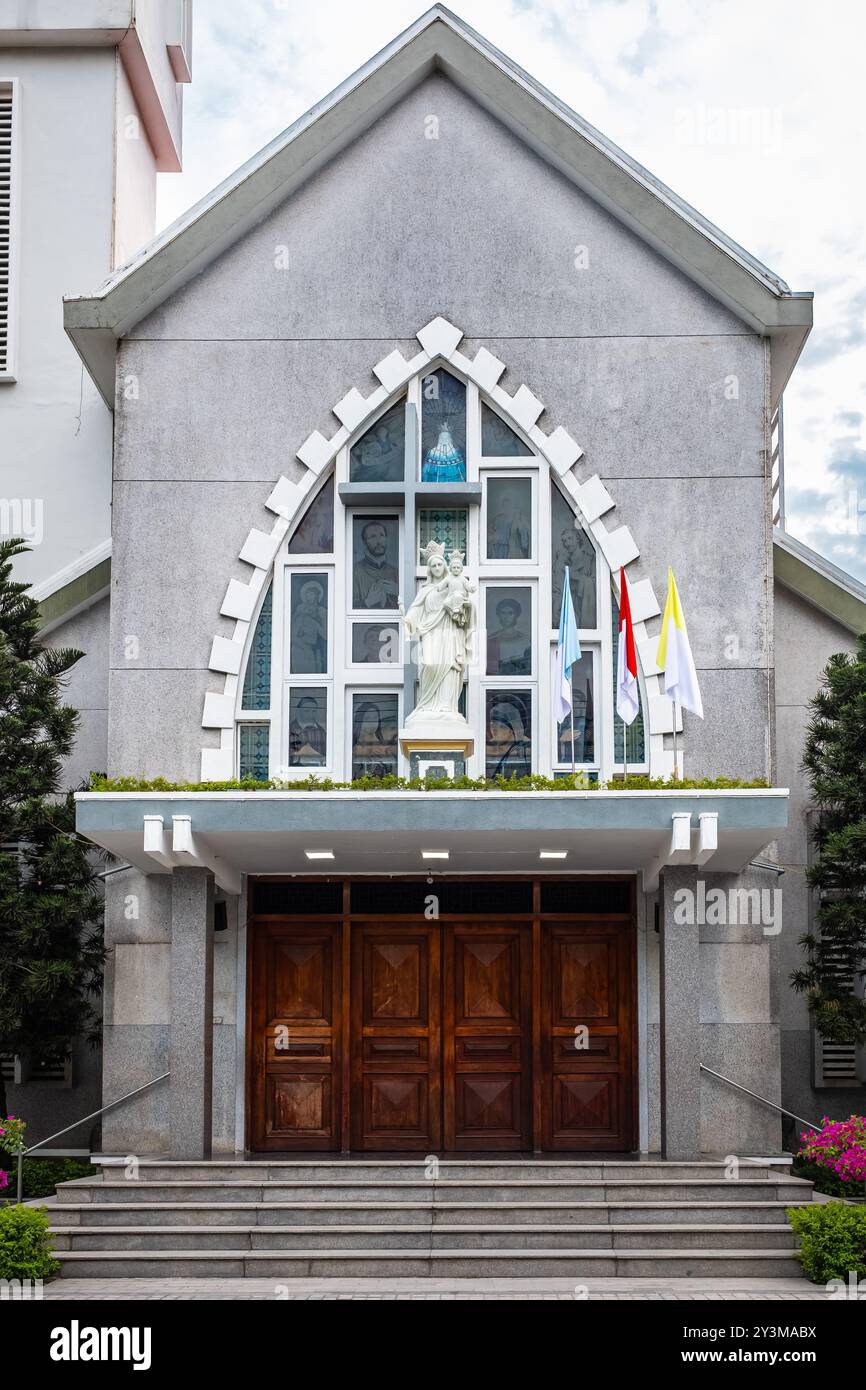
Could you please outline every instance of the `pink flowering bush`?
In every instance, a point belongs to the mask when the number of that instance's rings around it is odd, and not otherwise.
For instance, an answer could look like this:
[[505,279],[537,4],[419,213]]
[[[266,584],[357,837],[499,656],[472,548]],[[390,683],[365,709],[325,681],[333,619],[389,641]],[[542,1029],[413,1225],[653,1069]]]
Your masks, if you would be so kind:
[[798,1154],[799,1158],[812,1162],[831,1172],[843,1183],[866,1183],[866,1117],[853,1115],[848,1120],[832,1121],[827,1117],[823,1117],[821,1131],[807,1130],[801,1136],[802,1144]]
[[26,1129],[26,1122],[10,1114],[0,1125],[0,1149],[13,1156],[26,1151],[26,1144],[23,1133]]
[[[10,1114],[0,1124],[0,1151],[13,1156],[26,1151],[26,1143],[24,1137],[26,1123]],[[0,1192],[8,1187],[9,1175],[7,1171],[0,1169]]]

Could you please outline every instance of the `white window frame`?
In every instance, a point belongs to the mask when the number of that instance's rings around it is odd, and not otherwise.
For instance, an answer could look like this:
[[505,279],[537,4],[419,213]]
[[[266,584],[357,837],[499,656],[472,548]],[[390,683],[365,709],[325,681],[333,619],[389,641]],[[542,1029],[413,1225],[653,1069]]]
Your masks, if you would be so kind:
[[[343,691],[344,725],[343,753],[345,773],[341,780],[352,781],[353,717],[353,707],[355,694],[370,699],[377,693],[380,695],[397,696],[397,714],[398,730],[404,723],[404,694],[402,685],[395,681],[369,684],[346,681]],[[398,737],[397,746],[397,776],[406,776],[408,762],[404,755]]]
[[497,465],[491,466],[487,460],[481,468],[480,478],[482,490],[479,524],[479,540],[486,551],[488,532],[488,507],[489,485],[491,481],[518,481],[528,479],[530,483],[530,555],[525,559],[499,559],[480,554],[476,568],[498,572],[516,567],[518,572],[538,571],[540,563],[539,548],[538,461],[531,465],[522,469],[504,469]]
[[[328,766],[309,770],[312,775],[350,780],[352,756],[352,706],[354,694],[397,693],[401,724],[404,717],[403,665],[406,650],[399,609],[356,610],[352,604],[352,550],[355,519],[364,516],[394,517],[398,523],[398,575],[403,588],[407,545],[412,544],[416,579],[424,578],[425,568],[419,563],[417,526],[409,536],[403,505],[340,499],[339,483],[348,482],[351,444],[377,422],[373,419],[340,449],[332,470],[323,476],[280,547],[273,571],[273,637],[270,711],[240,711],[246,660],[238,677],[237,722],[270,723],[270,776],[295,780],[305,770],[288,767],[288,689],[304,685],[328,689]],[[548,776],[571,769],[557,760],[557,739],[552,707],[556,629],[546,627],[552,580],[552,488],[559,486],[548,464],[536,450],[527,455],[481,458],[481,400],[532,448],[529,439],[448,362],[435,360],[400,388],[376,415],[377,420],[403,397],[419,411],[417,471],[420,478],[421,382],[441,366],[466,387],[466,481],[482,485],[481,505],[468,505],[467,568],[477,588],[478,621],[474,659],[468,671],[467,718],[476,731],[475,748],[466,768],[470,775],[484,776],[486,761],[486,693],[513,688],[532,692],[532,771]],[[595,759],[577,766],[606,780],[614,776],[613,597],[610,570],[592,533],[583,525],[568,489],[558,487],[564,503],[594,550],[596,569],[597,627],[579,630],[581,645],[593,651]],[[329,574],[329,673],[293,676],[287,669],[290,649],[286,603],[287,573],[305,570]],[[487,675],[487,593],[494,588],[530,590],[533,666],[530,675]],[[532,487],[532,558],[528,560],[488,560],[483,556],[487,533],[487,481],[492,477],[529,477]],[[330,477],[334,486],[334,552],[329,554],[288,554],[288,542]],[[401,662],[369,666],[352,660],[352,634],[355,623],[394,623],[400,633]],[[643,678],[639,676],[645,731],[645,761],[628,765],[635,771],[645,771],[649,754],[648,707]],[[266,588],[266,582],[248,638],[247,657]],[[398,770],[406,776],[408,762],[398,747]],[[415,596],[400,593],[404,612]],[[344,596],[343,612],[335,611],[340,595]]]

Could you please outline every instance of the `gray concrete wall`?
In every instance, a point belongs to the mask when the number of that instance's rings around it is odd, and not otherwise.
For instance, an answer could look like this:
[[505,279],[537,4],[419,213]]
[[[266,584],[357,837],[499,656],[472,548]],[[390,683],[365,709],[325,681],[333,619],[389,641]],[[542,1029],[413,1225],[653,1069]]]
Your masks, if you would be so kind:
[[108,669],[109,601],[107,597],[52,630],[45,639],[46,644],[55,647],[72,647],[84,652],[83,658],[71,669],[63,699],[79,712],[78,732],[73,753],[66,762],[64,772],[65,786],[76,787],[88,781],[91,772],[104,772],[107,766],[108,728]]
[[[469,354],[483,344],[506,363],[505,390],[526,382],[547,405],[540,427],[565,426],[584,449],[579,475],[600,474],[643,550],[632,577],[650,577],[661,601],[669,563],[677,573],[702,686],[706,719],[685,718],[688,774],[770,776],[772,599],[767,469],[767,350],[760,338],[531,152],[442,76],[431,78],[272,215],[133,330],[118,352],[119,394],[115,441],[108,769],[111,774],[197,780],[200,749],[219,737],[199,727],[211,640],[234,626],[217,615],[229,576],[249,577],[236,557],[250,527],[271,528],[263,503],[278,475],[301,476],[294,452],[315,427],[333,434],[332,405],[353,385],[366,394],[377,385],[371,367],[395,346],[412,356],[415,331],[440,313],[467,333]],[[137,926],[110,915],[114,983],[106,1049],[107,1090],[155,1075],[167,1058],[169,929],[157,887]],[[706,941],[701,1037],[720,1070],[741,1070],[777,1086],[777,1048],[764,943]],[[659,1143],[658,942],[651,941],[646,954],[647,1137],[652,1148]],[[702,1103],[702,1134],[709,1147],[764,1146],[767,1129],[710,1097]],[[111,1121],[112,1147],[148,1151],[165,1140],[166,1104],[157,1096]],[[215,1022],[215,1146],[233,1134],[234,1042]],[[751,992],[749,1020],[742,1020],[737,973],[748,973],[758,945],[767,999]],[[234,957],[217,944],[217,994],[234,999]],[[743,1026],[762,1032],[760,1065],[744,1057]],[[429,115],[439,118],[439,139],[424,138]],[[576,248],[587,247],[588,267],[576,268]],[[214,1015],[228,1022],[232,1012],[217,1002]],[[275,268],[284,247],[289,269]]]
[[[541,427],[566,426],[586,451],[579,470],[601,474],[643,551],[633,577],[650,576],[663,598],[668,563],[674,566],[683,596],[707,711],[704,723],[686,716],[690,773],[760,776],[769,772],[770,550],[766,476],[766,351],[762,340],[536,156],[442,76],[432,77],[259,226],[134,329],[119,351],[119,374],[136,389],[121,394],[116,421],[110,771],[195,779],[204,742],[199,724],[211,638],[233,626],[217,615],[229,576],[247,577],[235,556],[250,527],[273,524],[262,505],[277,475],[299,476],[293,453],[315,427],[333,433],[332,404],[354,385],[366,394],[376,385],[371,366],[396,345],[409,355],[417,329],[440,313],[466,331],[471,353],[481,342],[507,362],[506,390],[526,381],[548,405]],[[425,118],[439,118],[439,140],[425,139]],[[588,247],[588,268],[574,266],[578,246]],[[281,247],[287,248],[288,270],[274,266]],[[181,604],[184,623],[165,621]]]
[[866,1088],[814,1087],[813,1039],[805,999],[790,988],[790,973],[803,965],[805,959],[798,940],[810,927],[810,894],[804,873],[809,860],[809,833],[808,829],[809,789],[800,767],[809,717],[808,703],[820,687],[821,674],[833,653],[854,650],[855,640],[849,631],[778,582],[775,595],[777,783],[790,789],[788,832],[778,840],[778,856],[787,871],[781,881],[785,914],[779,949],[779,982],[781,1029],[783,1105],[807,1119],[820,1121],[825,1113],[836,1119],[864,1111]]

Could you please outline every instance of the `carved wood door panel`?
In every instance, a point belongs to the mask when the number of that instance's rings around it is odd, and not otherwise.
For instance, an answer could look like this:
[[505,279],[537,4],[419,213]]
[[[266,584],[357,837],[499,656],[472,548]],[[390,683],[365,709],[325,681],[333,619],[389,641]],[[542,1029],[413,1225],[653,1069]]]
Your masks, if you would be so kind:
[[530,1015],[531,989],[531,929],[527,924],[495,925],[470,923],[444,925],[444,1146],[446,1150],[525,1150],[531,1148],[531,1038]]
[[542,1048],[543,1122],[542,1147],[546,1150],[629,1151],[634,1148],[633,1097],[631,944],[633,929],[630,923],[614,922],[545,923],[542,938]]
[[353,1150],[435,1151],[441,1147],[441,1025],[440,932],[438,924],[352,924],[352,1056],[351,1121]]
[[627,1152],[635,1148],[634,924],[624,919],[511,918],[426,922],[332,919],[272,920],[252,924],[249,1043],[249,1144],[254,1151],[529,1152]]
[[253,1007],[251,1044],[254,1054],[251,1113],[252,1147],[262,1151],[301,1150],[331,1150],[340,1148],[340,1097],[341,981],[340,924],[292,924],[259,927],[253,961]]

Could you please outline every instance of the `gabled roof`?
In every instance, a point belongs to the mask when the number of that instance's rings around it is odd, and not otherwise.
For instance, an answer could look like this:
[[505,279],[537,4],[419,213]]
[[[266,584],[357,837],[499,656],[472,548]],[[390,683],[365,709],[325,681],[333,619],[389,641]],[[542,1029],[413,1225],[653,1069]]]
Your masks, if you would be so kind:
[[866,585],[829,561],[783,530],[775,529],[773,533],[774,549],[774,578],[821,611],[855,634],[866,632]]
[[617,218],[758,333],[771,338],[773,403],[779,398],[807,337],[812,321],[811,293],[792,293],[786,284],[451,12],[438,4],[149,244],[93,294],[65,299],[64,325],[108,404],[114,406],[114,342],[223,252],[432,72],[439,70]]

